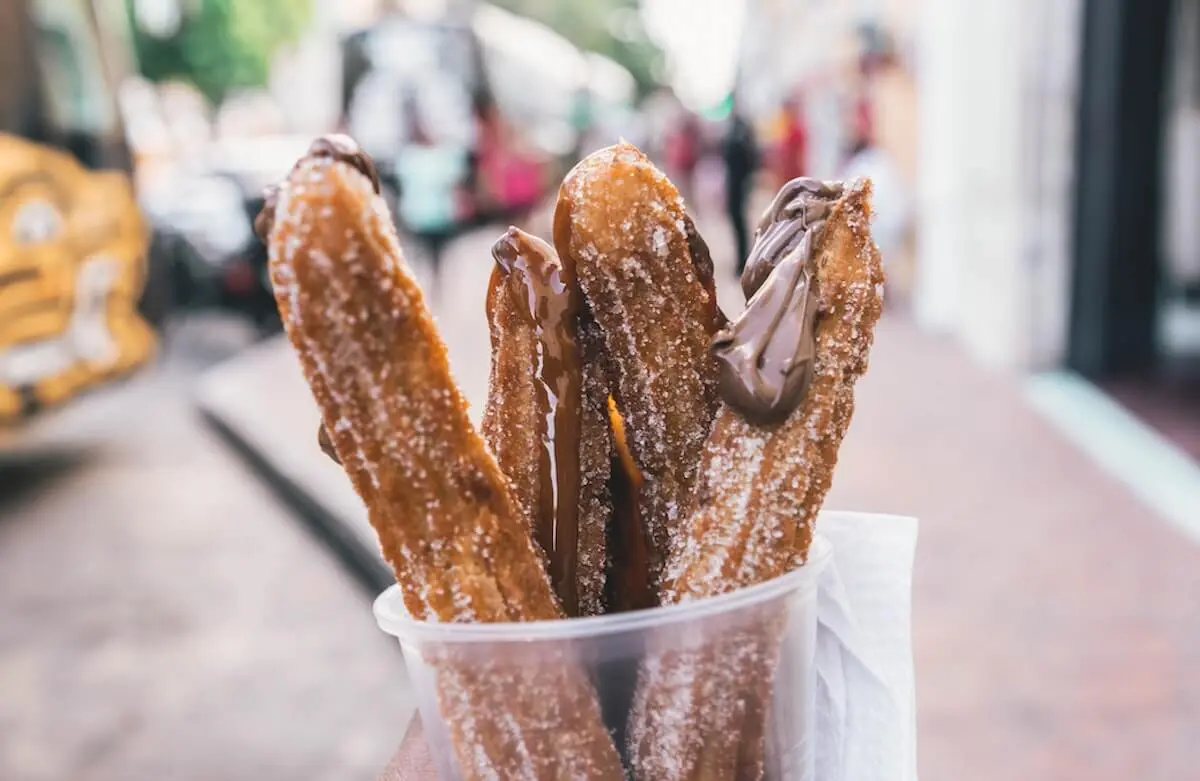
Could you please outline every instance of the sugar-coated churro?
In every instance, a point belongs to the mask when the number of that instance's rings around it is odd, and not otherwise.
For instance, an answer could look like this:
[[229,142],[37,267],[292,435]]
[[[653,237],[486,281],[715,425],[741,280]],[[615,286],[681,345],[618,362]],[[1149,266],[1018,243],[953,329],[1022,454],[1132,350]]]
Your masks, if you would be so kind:
[[[564,180],[555,209],[553,245],[512,227],[495,242],[487,303],[492,365],[481,433],[473,428],[428,306],[404,258],[371,161],[344,135],[320,138],[269,198],[255,227],[269,244],[271,277],[282,320],[321,413],[318,444],[346,473],[365,506],[410,615],[421,622],[498,623],[556,620],[707,599],[771,580],[806,562],[816,517],[825,499],[881,312],[883,277],[879,254],[869,234],[871,186],[795,179],[780,191],[762,218],[742,281],[747,308],[731,323],[717,307],[712,260],[675,187],[636,147],[622,143],[585,157]],[[645,781],[761,781],[768,765],[767,743],[781,639],[790,632],[786,605],[746,604],[714,621],[670,624],[637,650],[590,658],[574,639],[554,642],[422,646],[459,773],[466,779]],[[604,684],[602,703],[581,662]],[[628,749],[624,768],[608,727]]]
[[[269,215],[258,226],[269,238],[271,276],[283,322],[317,402],[331,442],[364,505],[403,594],[406,607],[415,618],[437,622],[542,620],[562,617],[539,556],[509,492],[508,482],[468,418],[466,403],[452,379],[445,347],[403,255],[368,161],[346,138],[319,140],[268,202]],[[569,779],[576,778],[621,779],[622,769],[587,679],[564,657],[541,666],[469,665],[451,656],[430,660],[438,669],[440,702],[449,724],[460,771],[467,778]]]
[[554,221],[554,242],[564,263],[572,268],[603,335],[612,376],[612,390],[624,422],[628,445],[641,477],[640,516],[647,532],[651,583],[657,585],[678,529],[686,517],[698,470],[699,456],[717,408],[717,366],[709,352],[709,342],[723,323],[713,290],[711,259],[687,215],[677,189],[634,146],[621,143],[588,156],[576,166],[561,186]]
[[[830,475],[853,410],[853,386],[864,370],[881,306],[883,276],[878,252],[869,235],[869,184],[845,187],[798,179],[788,185],[766,216],[743,280],[750,298],[745,312],[713,341],[720,364],[723,406],[705,446],[696,505],[669,565],[663,602],[674,603],[713,596],[775,578],[806,557],[814,520],[828,488]],[[743,745],[745,735],[761,743],[764,707],[778,650],[778,628],[765,619],[757,630],[732,642],[719,638],[692,653],[651,653],[639,682],[630,741],[638,778],[660,781],[753,777],[762,770],[756,747]],[[670,705],[681,701],[697,703],[685,714]]]

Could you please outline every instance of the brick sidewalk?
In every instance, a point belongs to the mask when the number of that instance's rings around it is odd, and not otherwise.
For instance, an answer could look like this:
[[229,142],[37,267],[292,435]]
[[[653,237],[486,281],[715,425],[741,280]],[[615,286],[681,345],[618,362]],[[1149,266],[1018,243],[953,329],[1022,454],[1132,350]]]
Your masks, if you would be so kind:
[[[889,315],[881,326],[871,371],[860,385],[858,412],[844,449],[829,507],[912,514],[922,519],[915,588],[915,622],[921,770],[923,781],[999,780],[1046,781],[1171,780],[1195,777],[1200,754],[1200,622],[1200,550],[1174,533],[1025,406],[1015,381],[977,369],[950,346],[922,334],[901,317]],[[457,376],[478,411],[487,379],[487,335],[482,309],[490,232],[466,237],[449,252],[438,308]],[[315,415],[295,372],[275,368],[263,403],[276,412],[294,410],[295,450],[320,460],[312,440]],[[727,231],[719,223],[699,220],[718,261],[729,256]],[[736,292],[729,268],[720,266],[722,293]]]

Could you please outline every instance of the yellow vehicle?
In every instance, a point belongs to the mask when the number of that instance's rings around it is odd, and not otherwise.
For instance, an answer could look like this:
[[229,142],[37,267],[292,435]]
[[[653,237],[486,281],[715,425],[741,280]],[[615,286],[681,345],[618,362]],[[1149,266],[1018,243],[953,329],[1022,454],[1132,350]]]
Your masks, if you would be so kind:
[[146,365],[154,354],[158,337],[138,309],[148,274],[149,230],[134,197],[116,98],[113,45],[99,8],[123,5],[85,0],[0,0],[0,185],[0,427],[20,421],[41,410],[61,404]]

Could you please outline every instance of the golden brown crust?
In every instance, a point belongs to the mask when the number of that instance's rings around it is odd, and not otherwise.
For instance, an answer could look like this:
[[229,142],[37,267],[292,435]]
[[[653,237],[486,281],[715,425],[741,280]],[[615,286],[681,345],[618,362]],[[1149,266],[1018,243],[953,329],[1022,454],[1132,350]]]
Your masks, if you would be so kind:
[[866,369],[874,328],[881,313],[882,271],[877,250],[869,236],[869,184],[848,191],[834,208],[815,255],[817,285],[822,307],[817,333],[815,378],[800,408],[776,428],[756,428],[727,407],[719,413],[705,448],[697,510],[689,520],[687,542],[672,560],[667,602],[702,598],[748,586],[781,575],[797,556],[804,559],[811,541],[812,525],[830,484],[837,453],[852,416],[854,384]]
[[704,441],[717,408],[716,365],[709,353],[709,342],[721,324],[706,258],[692,257],[696,239],[676,188],[634,146],[622,144],[592,154],[575,168],[561,186],[555,217],[555,244],[565,263],[571,264],[603,335],[612,374],[612,391],[624,420],[630,448],[642,476],[641,509],[652,544],[649,565],[656,584],[679,526],[685,519]]
[[[853,410],[853,385],[865,370],[875,326],[881,313],[882,271],[878,251],[869,236],[869,184],[850,187],[833,210],[815,254],[815,272],[821,303],[814,380],[800,408],[776,428],[758,428],[726,407],[718,415],[705,449],[696,509],[670,565],[663,602],[672,603],[717,595],[775,578],[806,557],[812,534],[812,524],[828,490],[834,465]],[[767,695],[779,636],[773,630],[739,644],[748,651],[738,656],[701,652],[691,658],[667,657],[651,662],[643,672],[632,732],[641,779],[729,779],[723,765],[717,773],[705,769],[711,757],[737,756],[744,732],[758,740],[762,725],[725,719],[722,714],[749,708],[752,715],[763,710],[754,700]],[[710,699],[688,719],[664,709],[671,691],[678,698],[680,680],[719,694],[721,703]],[[752,774],[754,747],[749,748],[746,761]]]
[[406,594],[406,603],[417,617],[446,621],[550,619],[558,613],[526,532],[517,521],[502,473],[468,420],[466,404],[451,377],[446,352],[415,280],[408,274],[388,218],[369,209],[375,198],[353,169],[317,160],[296,170],[281,197],[270,245],[272,279],[284,324],[317,400],[328,433],[368,511],[386,556]]
[[584,313],[579,329],[583,373],[580,436],[580,465],[581,477],[578,540],[578,556],[577,573],[580,616],[601,615],[605,610],[608,549],[607,535],[614,509],[610,485],[613,443],[609,419],[609,380],[604,360],[602,335],[589,313]]
[[[831,487],[841,444],[849,427],[855,409],[854,384],[867,371],[875,327],[882,315],[885,278],[880,253],[870,234],[871,210],[871,187],[868,179],[849,192],[833,218],[838,229],[828,235],[818,272],[820,284],[831,291],[829,323],[823,326],[826,333],[818,348],[824,352],[826,362],[841,372],[840,382],[832,383],[828,399],[821,409],[813,410],[809,419],[819,424],[816,437],[806,445],[812,454],[809,484],[797,520],[796,540],[793,546],[796,565],[806,560],[818,514]],[[837,262],[837,258],[851,258],[855,261]]]
[[[280,194],[269,244],[272,280],[283,321],[322,414],[324,424],[377,533],[412,616],[429,621],[527,621],[560,617],[548,580],[496,462],[468,420],[466,403],[451,377],[446,352],[421,293],[405,263],[386,209],[362,174],[343,163],[311,158],[298,164]],[[430,660],[439,667],[439,692],[462,772],[467,779],[502,777],[541,779],[621,778],[620,764],[587,681],[568,661],[531,669],[521,676],[490,675],[448,659]]]

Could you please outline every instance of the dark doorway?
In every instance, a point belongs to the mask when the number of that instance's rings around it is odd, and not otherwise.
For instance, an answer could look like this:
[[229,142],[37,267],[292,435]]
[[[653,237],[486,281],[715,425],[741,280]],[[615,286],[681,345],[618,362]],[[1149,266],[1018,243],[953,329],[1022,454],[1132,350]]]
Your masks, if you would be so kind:
[[1068,366],[1097,382],[1128,409],[1185,451],[1200,459],[1200,303],[1195,292],[1200,285],[1200,0],[1086,0],[1081,68],[1081,88],[1078,130],[1074,263],[1068,355]]
[[1172,0],[1086,0],[1081,65],[1081,87],[1078,129],[1073,290],[1068,350],[1068,366],[1089,377],[1100,378],[1150,369],[1155,365],[1158,350],[1156,332],[1160,270],[1159,211],[1167,42]]

